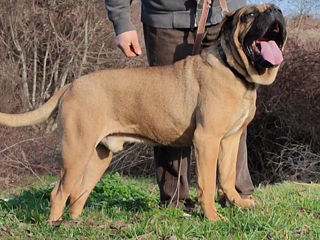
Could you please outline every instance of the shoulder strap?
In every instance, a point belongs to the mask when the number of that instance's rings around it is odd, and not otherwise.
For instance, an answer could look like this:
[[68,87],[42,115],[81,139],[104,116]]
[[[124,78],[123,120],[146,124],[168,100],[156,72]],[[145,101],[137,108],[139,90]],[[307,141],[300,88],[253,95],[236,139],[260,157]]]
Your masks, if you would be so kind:
[[[192,55],[195,55],[199,53],[200,51],[201,44],[205,33],[205,25],[207,20],[209,9],[211,4],[211,0],[204,0],[202,12],[198,25],[196,37],[193,49]],[[224,15],[228,10],[226,0],[219,0],[220,6],[222,10],[221,14]]]

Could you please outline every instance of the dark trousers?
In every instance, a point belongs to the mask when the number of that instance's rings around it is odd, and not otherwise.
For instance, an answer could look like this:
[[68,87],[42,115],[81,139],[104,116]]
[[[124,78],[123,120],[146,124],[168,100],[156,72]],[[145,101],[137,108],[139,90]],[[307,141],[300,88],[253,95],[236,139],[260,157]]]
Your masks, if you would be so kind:
[[[156,176],[160,191],[160,202],[167,202],[173,197],[173,202],[186,200],[189,199],[189,186],[188,184],[190,176],[190,147],[176,148],[164,146],[164,147],[154,147],[154,157],[156,169]],[[169,29],[153,28],[144,24],[144,35],[147,54],[149,65],[153,66],[158,65],[167,65],[191,55],[196,32],[189,29]],[[246,130],[241,137],[238,155],[237,166],[236,188],[242,196],[253,194],[253,186],[248,168],[247,159]],[[219,30],[218,26],[211,26],[207,28],[205,37],[203,41],[202,47],[208,47],[212,42],[216,40]],[[180,172],[180,181],[179,188],[177,189],[179,170]]]

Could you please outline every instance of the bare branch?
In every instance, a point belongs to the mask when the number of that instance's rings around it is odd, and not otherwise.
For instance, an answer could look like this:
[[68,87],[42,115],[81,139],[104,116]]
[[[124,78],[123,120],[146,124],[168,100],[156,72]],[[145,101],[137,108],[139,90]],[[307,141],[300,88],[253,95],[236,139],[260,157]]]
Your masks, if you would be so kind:
[[[40,102],[41,105],[45,100],[46,96],[45,94],[46,92],[45,90],[45,86],[47,75],[46,71],[48,58],[50,49],[50,43],[47,43],[47,46],[44,59],[43,66],[43,74],[41,86],[40,99],[41,97]],[[50,84],[51,83],[47,84],[50,85]]]
[[[86,63],[88,47],[88,26],[89,18],[88,13],[89,9],[87,5],[87,8],[85,22],[84,39],[84,51],[81,63],[79,68],[78,77],[80,77],[82,73],[83,69],[83,65]],[[88,6],[88,2],[87,0],[87,4]]]
[[75,56],[76,55],[72,55],[72,56],[66,65],[66,67],[64,69],[62,76],[61,75],[60,85],[56,87],[56,91],[57,90],[65,85],[68,74],[71,69],[71,66],[70,66],[73,61],[73,60]]
[[12,148],[24,143],[32,141],[30,142],[33,142],[40,139],[45,138],[43,137],[34,137],[36,138],[31,138],[22,140],[11,145],[4,148],[5,149],[0,150],[0,154],[5,152]]
[[28,72],[27,66],[27,62],[26,58],[25,53],[22,48],[16,35],[15,31],[15,27],[13,23],[13,14],[12,9],[9,15],[9,23],[11,36],[14,44],[16,48],[19,53],[19,57],[21,61],[22,67],[22,73],[23,91],[24,93],[23,102],[25,110],[29,110],[27,109],[31,108],[31,104],[29,100],[30,98],[29,94],[28,79],[28,75],[27,70]]
[[37,44],[35,39],[35,35],[34,38],[34,49],[33,54],[34,52],[33,60],[34,58],[33,65],[33,81],[32,98],[32,105],[34,108],[36,101],[36,95],[37,79],[37,65],[38,59]]

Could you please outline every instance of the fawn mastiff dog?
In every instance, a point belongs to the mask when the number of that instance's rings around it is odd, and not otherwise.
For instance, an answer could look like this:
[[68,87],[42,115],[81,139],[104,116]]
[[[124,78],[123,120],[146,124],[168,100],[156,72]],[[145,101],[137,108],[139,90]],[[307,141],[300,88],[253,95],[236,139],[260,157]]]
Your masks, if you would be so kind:
[[0,114],[0,124],[13,127],[31,125],[45,121],[58,106],[58,125],[61,135],[63,164],[60,179],[51,194],[50,221],[57,221],[61,219],[66,200],[70,196],[71,216],[75,218],[80,215],[89,194],[109,165],[113,153],[121,150],[125,141],[139,141],[165,145],[180,146],[194,145],[197,166],[198,198],[206,217],[211,220],[219,219],[215,206],[214,199],[216,187],[216,173],[218,169],[221,189],[229,201],[236,206],[249,207],[255,203],[252,199],[242,199],[235,188],[236,161],[240,135],[243,130],[254,117],[257,86],[271,84],[275,79],[282,57],[282,49],[286,39],[285,21],[280,9],[270,4],[247,6],[228,14],[221,23],[221,32],[216,44],[202,51],[200,55],[192,56],[168,66],[105,70],[92,73],[81,77],[60,89],[47,103],[33,111],[20,114]]

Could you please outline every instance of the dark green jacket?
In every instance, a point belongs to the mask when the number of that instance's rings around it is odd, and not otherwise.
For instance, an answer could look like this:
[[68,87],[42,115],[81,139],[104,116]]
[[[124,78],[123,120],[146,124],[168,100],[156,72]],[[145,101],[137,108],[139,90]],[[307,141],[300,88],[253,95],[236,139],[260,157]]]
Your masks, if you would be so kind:
[[[196,0],[141,0],[141,21],[145,24],[153,27],[162,28],[195,28],[195,18],[199,19],[201,15],[201,5],[197,7]],[[108,17],[112,22],[117,35],[123,32],[135,29],[131,21],[130,14],[130,4],[132,0],[105,0],[105,5],[108,12]],[[208,15],[207,25],[211,25],[216,24],[221,21],[222,18],[220,5],[218,0],[213,0],[212,7]],[[238,9],[246,4],[246,0],[227,0],[228,7],[230,11]]]

